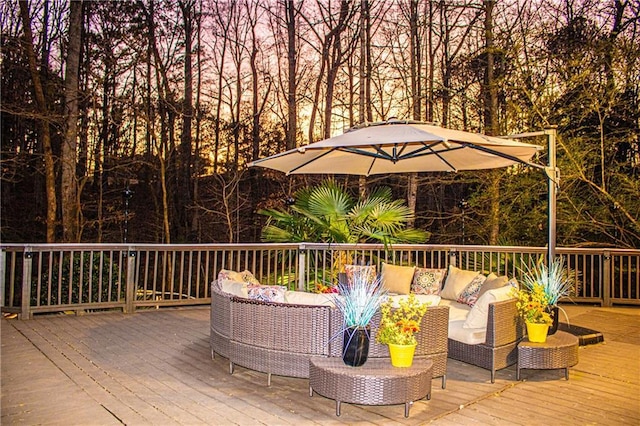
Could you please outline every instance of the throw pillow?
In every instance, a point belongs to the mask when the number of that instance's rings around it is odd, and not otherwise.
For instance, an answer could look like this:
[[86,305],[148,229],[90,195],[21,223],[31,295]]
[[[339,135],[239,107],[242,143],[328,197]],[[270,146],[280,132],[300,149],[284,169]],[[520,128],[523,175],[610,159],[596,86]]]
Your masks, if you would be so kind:
[[235,296],[246,298],[248,297],[248,293],[247,284],[242,282],[229,280],[228,279],[224,279],[218,281],[221,291]]
[[440,291],[445,275],[447,269],[445,269],[416,268],[411,288],[411,292],[418,294],[423,294],[430,295],[428,294],[438,295]]
[[382,285],[389,293],[398,294],[409,294],[411,290],[411,283],[412,283],[415,270],[415,266],[402,266],[387,264],[383,262],[381,270],[381,281]]
[[485,275],[479,274],[466,286],[458,297],[457,302],[469,305],[469,306],[473,307],[476,302],[478,298],[478,295],[486,279]]
[[355,274],[368,274],[368,278],[371,283],[376,279],[376,265],[344,265],[347,281],[347,283],[351,283]]
[[250,299],[268,302],[274,302],[285,303],[285,297],[286,287],[274,285],[275,286],[263,285],[249,285],[248,288],[248,298]]
[[440,296],[445,299],[456,301],[465,288],[479,273],[474,271],[462,270],[450,264],[444,286],[440,293]]
[[497,276],[493,273],[488,276],[486,280],[483,284],[477,296],[479,298],[488,291],[491,290],[502,287],[507,284],[508,278],[507,276]]
[[245,270],[240,273],[242,278],[242,281],[247,283],[256,285],[260,285],[260,283],[257,279],[253,274],[253,273],[248,270]]
[[218,275],[218,279],[219,281],[224,280],[229,280],[238,282],[242,282],[243,281],[241,273],[231,270],[221,269]]
[[512,291],[514,287],[510,283],[497,289],[493,289],[488,291],[479,298],[469,313],[463,325],[463,328],[486,328],[488,320],[488,308],[489,304],[498,301],[508,300],[514,297]]
[[237,282],[242,282],[259,285],[260,283],[255,277],[249,270],[245,270],[241,272],[231,270],[221,269],[218,275],[218,280],[229,280]]

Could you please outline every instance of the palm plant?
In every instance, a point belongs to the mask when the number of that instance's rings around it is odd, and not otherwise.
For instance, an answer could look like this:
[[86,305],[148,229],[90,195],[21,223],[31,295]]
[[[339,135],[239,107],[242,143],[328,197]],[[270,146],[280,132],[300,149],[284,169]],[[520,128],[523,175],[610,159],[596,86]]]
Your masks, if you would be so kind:
[[413,218],[411,211],[401,200],[393,200],[391,190],[385,187],[376,189],[367,197],[357,201],[333,180],[329,180],[316,187],[300,189],[296,194],[296,200],[288,212],[275,209],[260,210],[259,213],[268,216],[268,221],[262,232],[262,240],[270,242],[313,242],[346,243],[379,242],[386,245],[396,243],[424,243],[428,238],[428,233],[414,228],[406,228],[406,224]]

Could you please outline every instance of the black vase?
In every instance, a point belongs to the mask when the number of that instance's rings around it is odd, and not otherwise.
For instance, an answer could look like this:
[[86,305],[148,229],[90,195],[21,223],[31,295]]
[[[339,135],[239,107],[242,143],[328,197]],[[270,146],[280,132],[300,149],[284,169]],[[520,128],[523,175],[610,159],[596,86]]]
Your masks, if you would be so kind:
[[357,327],[349,327],[343,333],[343,360],[346,365],[357,367],[362,366],[366,361],[368,357],[369,347],[369,328]]
[[547,310],[551,316],[553,321],[552,325],[550,326],[548,330],[547,335],[551,335],[555,334],[558,328],[559,322],[559,307],[557,306],[549,306],[548,305]]

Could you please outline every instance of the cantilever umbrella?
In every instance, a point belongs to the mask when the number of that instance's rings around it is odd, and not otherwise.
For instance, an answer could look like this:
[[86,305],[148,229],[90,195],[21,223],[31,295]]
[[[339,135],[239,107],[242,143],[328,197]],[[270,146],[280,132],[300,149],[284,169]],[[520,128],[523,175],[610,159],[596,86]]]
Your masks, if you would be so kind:
[[385,122],[363,124],[355,127],[340,135],[265,158],[254,161],[251,165],[274,169],[290,174],[332,174],[371,175],[393,173],[424,172],[436,172],[487,169],[505,167],[517,163],[529,164],[540,167],[529,162],[536,152],[542,149],[541,146],[468,132],[449,129],[426,123],[394,120]]
[[[538,145],[462,131],[448,129],[427,123],[412,121],[389,120],[385,122],[366,123],[347,130],[344,134],[254,161],[250,165],[274,169],[290,174],[333,174],[370,175],[394,173],[423,172],[435,172],[488,169],[505,167],[519,163],[546,170],[549,184],[549,229],[548,256],[549,262],[555,255],[555,181],[549,173],[555,173],[555,154],[551,154],[552,146],[555,153],[555,141],[550,143],[550,157],[553,161],[549,168],[530,162],[535,153],[544,148]],[[530,134],[535,135],[548,134],[544,131]]]

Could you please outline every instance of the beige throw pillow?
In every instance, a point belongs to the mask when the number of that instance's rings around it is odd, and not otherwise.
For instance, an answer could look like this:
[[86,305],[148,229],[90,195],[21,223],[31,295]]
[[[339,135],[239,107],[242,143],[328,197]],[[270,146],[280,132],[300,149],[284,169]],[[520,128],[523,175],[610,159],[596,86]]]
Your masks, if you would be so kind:
[[462,292],[465,288],[480,273],[473,271],[463,270],[449,264],[449,268],[445,283],[440,295],[443,299],[447,299],[455,301],[457,300]]
[[507,284],[508,280],[508,276],[497,276],[493,273],[488,276],[486,280],[483,284],[477,296],[478,299],[484,294],[488,291],[491,290],[502,287]]
[[463,328],[486,328],[488,319],[488,307],[490,303],[506,300],[513,298],[513,294],[512,291],[514,287],[509,284],[502,287],[488,291],[479,298],[469,313],[463,325]]
[[412,283],[415,270],[415,266],[400,266],[383,263],[381,270],[381,281],[383,288],[387,289],[389,293],[398,294],[409,294],[411,289],[411,283]]

